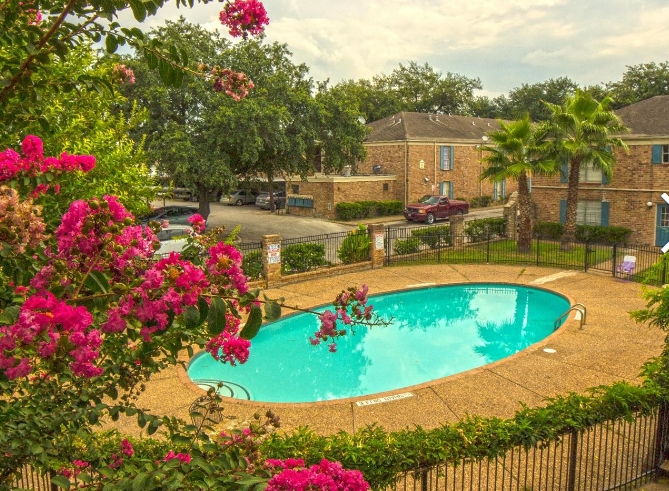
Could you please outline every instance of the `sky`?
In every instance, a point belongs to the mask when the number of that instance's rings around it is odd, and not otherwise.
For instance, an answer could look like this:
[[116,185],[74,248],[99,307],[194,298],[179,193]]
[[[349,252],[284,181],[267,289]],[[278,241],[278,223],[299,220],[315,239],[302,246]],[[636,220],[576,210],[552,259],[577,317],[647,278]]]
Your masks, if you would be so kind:
[[[270,22],[266,29],[267,41],[287,44],[295,63],[305,63],[315,81],[329,80],[332,85],[344,80],[371,79],[374,75],[388,74],[403,64],[414,61],[422,65],[426,62],[442,74],[452,73],[480,80],[484,89],[476,95],[497,96],[518,87],[564,76],[582,86],[620,81],[627,67],[652,62],[660,63],[669,60],[669,37],[666,33],[669,3],[665,0],[342,0],[263,0]],[[218,19],[221,3],[212,2],[178,9],[171,3],[143,25],[144,31],[183,15],[188,21],[225,32]]]

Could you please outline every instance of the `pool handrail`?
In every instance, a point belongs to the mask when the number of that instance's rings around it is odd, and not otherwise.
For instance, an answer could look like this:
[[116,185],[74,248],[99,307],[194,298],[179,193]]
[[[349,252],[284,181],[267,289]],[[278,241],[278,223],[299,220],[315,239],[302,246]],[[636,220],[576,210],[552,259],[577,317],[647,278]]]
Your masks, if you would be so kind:
[[581,303],[576,303],[573,305],[556,319],[554,322],[554,332],[558,329],[564,319],[570,312],[574,310],[580,313],[580,324],[579,329],[583,329],[583,325],[586,324],[586,317],[587,313],[585,305]]

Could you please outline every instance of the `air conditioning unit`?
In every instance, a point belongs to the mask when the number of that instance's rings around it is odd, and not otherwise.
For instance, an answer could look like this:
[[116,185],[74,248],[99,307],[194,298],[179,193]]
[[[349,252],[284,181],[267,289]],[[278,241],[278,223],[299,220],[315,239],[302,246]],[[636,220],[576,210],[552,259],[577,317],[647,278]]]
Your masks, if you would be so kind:
[[374,165],[372,168],[372,172],[377,175],[381,173],[381,165]]

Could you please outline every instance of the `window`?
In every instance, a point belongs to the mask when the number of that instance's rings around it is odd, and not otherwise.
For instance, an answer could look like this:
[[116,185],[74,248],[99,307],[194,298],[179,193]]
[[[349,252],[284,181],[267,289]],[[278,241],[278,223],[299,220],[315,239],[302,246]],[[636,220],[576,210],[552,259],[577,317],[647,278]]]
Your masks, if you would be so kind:
[[440,170],[453,170],[454,148],[453,146],[440,146]]
[[383,191],[388,191],[389,189],[389,184],[387,183],[383,183]]
[[445,195],[449,197],[449,199],[453,199],[454,193],[454,186],[452,181],[442,181],[439,185],[439,194],[441,195]]
[[589,183],[599,183],[603,182],[603,174],[601,168],[596,168],[592,163],[588,163],[580,166],[579,175],[579,182]]
[[602,201],[588,201],[584,200],[578,202],[577,209],[577,224],[582,225],[601,225],[601,221]]
[[299,194],[299,185],[291,185],[291,194]]
[[494,182],[493,195],[493,200],[497,201],[498,200],[504,199],[506,197],[505,190],[505,180],[501,180],[501,181]]
[[669,164],[669,145],[652,145],[652,164]]

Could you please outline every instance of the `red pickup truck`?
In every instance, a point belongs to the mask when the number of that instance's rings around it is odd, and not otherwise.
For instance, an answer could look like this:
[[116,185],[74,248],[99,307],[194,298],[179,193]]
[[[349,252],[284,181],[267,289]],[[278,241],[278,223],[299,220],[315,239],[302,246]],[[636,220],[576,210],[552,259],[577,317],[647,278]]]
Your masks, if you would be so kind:
[[467,214],[469,209],[469,204],[463,201],[450,199],[446,196],[440,195],[425,195],[416,203],[410,204],[405,208],[404,213],[405,218],[409,221],[416,221],[425,222],[431,225],[436,220],[445,219],[452,215],[460,215]]

